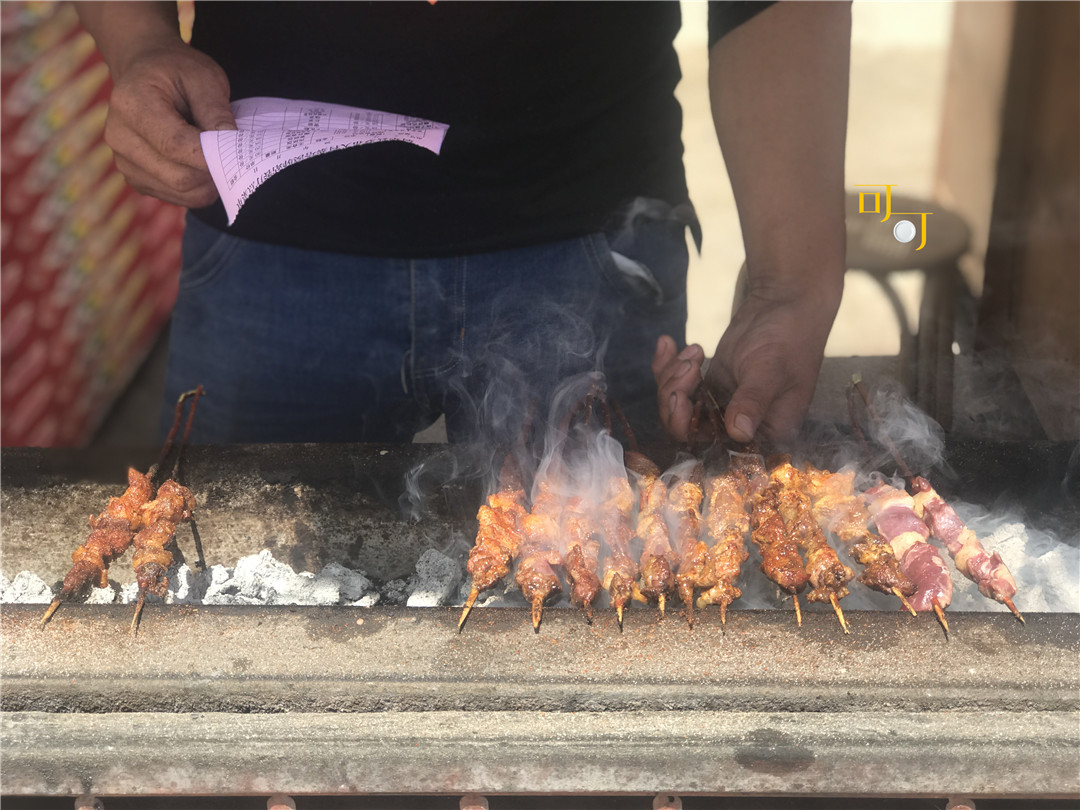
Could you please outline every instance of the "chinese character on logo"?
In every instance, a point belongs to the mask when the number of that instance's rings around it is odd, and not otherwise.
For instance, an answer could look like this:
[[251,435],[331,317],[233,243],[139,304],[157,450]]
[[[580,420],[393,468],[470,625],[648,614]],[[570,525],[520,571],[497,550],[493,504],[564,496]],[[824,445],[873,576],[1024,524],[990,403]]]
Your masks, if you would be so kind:
[[[859,192],[859,213],[884,214],[880,222],[887,222],[893,214],[904,216],[921,216],[920,227],[922,235],[921,243],[915,250],[922,250],[926,243],[927,217],[934,212],[894,212],[891,208],[891,189],[898,184],[855,184],[860,188],[869,188],[884,189],[885,203],[882,211],[881,191],[869,192]],[[900,242],[905,243],[912,241],[915,235],[915,225],[907,220],[899,220],[893,230],[894,237]],[[872,198],[872,208],[868,208],[868,202]]]

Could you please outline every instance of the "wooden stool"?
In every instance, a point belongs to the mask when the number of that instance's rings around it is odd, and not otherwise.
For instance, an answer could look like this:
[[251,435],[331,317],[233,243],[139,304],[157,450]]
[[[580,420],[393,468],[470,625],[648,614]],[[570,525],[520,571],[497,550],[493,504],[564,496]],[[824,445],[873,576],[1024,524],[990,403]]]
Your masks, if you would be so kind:
[[[891,215],[885,223],[885,195],[883,187],[867,189],[866,208],[873,209],[874,192],[880,192],[881,211],[877,213],[859,213],[859,193],[851,193],[846,196],[847,269],[865,272],[878,283],[897,316],[900,330],[900,356],[901,382],[920,407],[946,429],[950,426],[953,408],[953,355],[957,286],[963,283],[958,262],[970,247],[970,228],[960,216],[937,203],[896,194],[891,195]],[[890,280],[891,274],[908,270],[922,271],[924,278],[924,289],[920,305],[917,332],[912,332],[902,303]],[[737,279],[732,312],[736,311],[749,293],[745,262]],[[915,225],[916,233],[911,241],[903,244],[894,237],[894,228],[903,219]],[[925,245],[917,251],[923,238],[922,212],[927,212]]]

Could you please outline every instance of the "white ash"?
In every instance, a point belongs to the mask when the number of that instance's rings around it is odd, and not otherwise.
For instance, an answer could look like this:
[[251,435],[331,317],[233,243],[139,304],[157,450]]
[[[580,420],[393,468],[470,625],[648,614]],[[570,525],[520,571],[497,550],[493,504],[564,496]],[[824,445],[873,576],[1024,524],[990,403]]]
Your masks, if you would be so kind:
[[99,588],[93,587],[85,600],[84,604],[111,604],[117,601],[119,590],[113,583],[109,583],[106,588]]
[[449,604],[462,577],[461,566],[454,560],[435,549],[427,549],[417,562],[415,572],[409,581],[409,594],[406,604],[410,607],[432,607]]
[[3,589],[0,595],[0,602],[7,603],[46,604],[51,603],[53,596],[52,589],[37,575],[28,571],[21,571],[11,581],[6,580],[2,583]]
[[363,598],[376,589],[370,580],[361,573],[347,568],[335,562],[331,562],[325,566],[318,577],[337,583],[341,601],[351,604]]

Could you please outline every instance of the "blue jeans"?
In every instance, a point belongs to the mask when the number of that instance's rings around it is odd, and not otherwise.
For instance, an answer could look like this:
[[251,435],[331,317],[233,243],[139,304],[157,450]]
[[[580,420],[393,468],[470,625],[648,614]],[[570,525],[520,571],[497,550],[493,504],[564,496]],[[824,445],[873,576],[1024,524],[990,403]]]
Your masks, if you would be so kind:
[[179,292],[172,319],[162,430],[168,429],[177,395],[201,383],[208,393],[199,404],[191,439],[195,443],[264,442],[406,442],[445,413],[450,441],[513,436],[531,402],[544,406],[559,381],[586,370],[603,370],[609,391],[644,440],[662,436],[650,363],[658,336],[669,333],[681,346],[685,341],[687,252],[684,223],[654,211],[616,230],[528,248],[443,259],[391,259],[332,254],[246,241],[217,231],[188,215]]

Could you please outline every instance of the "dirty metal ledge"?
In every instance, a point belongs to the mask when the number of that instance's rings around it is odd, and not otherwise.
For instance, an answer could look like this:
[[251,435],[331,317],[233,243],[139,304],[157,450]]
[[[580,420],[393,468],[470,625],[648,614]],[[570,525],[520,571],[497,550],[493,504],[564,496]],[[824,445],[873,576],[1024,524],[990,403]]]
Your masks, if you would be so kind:
[[477,609],[462,635],[456,632],[456,609],[150,607],[137,637],[128,635],[129,607],[70,605],[40,631],[40,606],[5,606],[0,623],[5,793],[62,794],[91,790],[102,795],[191,793],[232,794],[280,789],[301,793],[564,792],[750,794],[1068,796],[1080,793],[1080,616],[1032,613],[1024,626],[1007,614],[952,613],[949,641],[930,616],[852,611],[852,635],[844,636],[831,613],[808,612],[801,630],[781,611],[733,611],[724,633],[714,612],[701,616],[691,632],[676,612],[659,621],[654,611],[632,610],[622,634],[606,613],[588,627],[577,611],[550,610],[539,635],[533,633],[526,610]]

